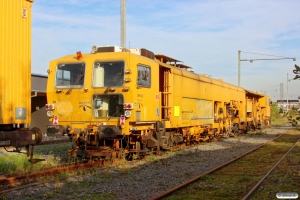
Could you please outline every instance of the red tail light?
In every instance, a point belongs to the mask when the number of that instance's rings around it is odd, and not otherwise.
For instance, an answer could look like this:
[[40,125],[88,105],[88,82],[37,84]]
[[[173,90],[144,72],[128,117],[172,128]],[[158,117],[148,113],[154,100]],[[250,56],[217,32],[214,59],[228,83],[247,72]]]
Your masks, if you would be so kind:
[[124,103],[123,105],[123,109],[133,109],[133,103]]
[[45,107],[46,110],[54,110],[55,107],[54,104],[46,104]]

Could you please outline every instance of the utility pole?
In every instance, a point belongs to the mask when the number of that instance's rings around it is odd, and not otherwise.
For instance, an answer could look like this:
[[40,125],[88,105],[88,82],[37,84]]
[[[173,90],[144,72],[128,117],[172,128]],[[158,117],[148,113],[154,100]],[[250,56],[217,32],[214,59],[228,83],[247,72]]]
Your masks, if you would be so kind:
[[120,43],[121,47],[126,48],[126,0],[120,0]]
[[288,98],[288,83],[289,81],[288,76],[289,74],[287,72],[287,113],[289,109]]
[[238,86],[240,86],[240,56],[241,52],[242,51],[238,50]]

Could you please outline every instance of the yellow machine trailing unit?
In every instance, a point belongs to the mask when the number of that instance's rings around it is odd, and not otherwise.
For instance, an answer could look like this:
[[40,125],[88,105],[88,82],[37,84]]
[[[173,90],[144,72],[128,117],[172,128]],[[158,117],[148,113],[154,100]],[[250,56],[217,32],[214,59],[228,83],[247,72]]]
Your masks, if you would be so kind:
[[16,147],[15,152],[21,152],[21,147],[26,146],[28,154],[29,152],[29,145],[40,143],[42,135],[39,129],[37,128],[29,130],[31,119],[31,30],[32,4],[33,0],[0,0],[1,15],[0,26],[1,31],[0,34],[0,147],[14,146]]

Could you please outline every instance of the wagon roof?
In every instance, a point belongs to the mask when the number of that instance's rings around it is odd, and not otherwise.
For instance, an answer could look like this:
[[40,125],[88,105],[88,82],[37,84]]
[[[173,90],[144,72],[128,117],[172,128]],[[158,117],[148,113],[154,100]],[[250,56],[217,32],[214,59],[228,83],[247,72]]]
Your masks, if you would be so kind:
[[263,97],[267,95],[264,95],[266,94],[260,93],[256,91],[246,90],[245,88],[245,91],[249,94],[250,94]]
[[170,62],[170,63],[173,62],[176,64],[176,62],[183,62],[178,60],[177,60],[173,58],[160,54],[155,54],[155,58],[161,62],[165,63]]

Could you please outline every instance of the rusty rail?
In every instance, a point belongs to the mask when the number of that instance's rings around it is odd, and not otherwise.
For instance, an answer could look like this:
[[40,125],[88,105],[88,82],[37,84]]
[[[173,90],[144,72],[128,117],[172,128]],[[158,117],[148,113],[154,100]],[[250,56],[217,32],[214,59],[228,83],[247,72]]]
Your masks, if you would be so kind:
[[[54,175],[58,174],[62,172],[68,171],[72,171],[81,168],[85,168],[83,169],[99,166],[104,166],[106,162],[106,160],[102,160],[100,161],[94,162],[81,164],[73,165],[71,166],[58,168],[51,170],[26,175],[13,177],[2,179],[0,179],[0,185],[6,185],[11,186],[16,184],[17,183],[22,181],[23,180],[37,178],[43,176],[50,175]],[[12,190],[17,190],[21,188],[15,188],[17,189],[12,189],[0,191],[0,194],[8,192]],[[22,186],[25,187],[27,186]]]
[[279,161],[274,165],[262,179],[248,192],[243,199],[243,200],[247,200],[260,185],[266,178],[275,168],[290,152],[296,145],[300,140],[300,139],[296,142],[295,143]]
[[169,190],[159,195],[152,198],[150,199],[153,200],[157,200],[167,196],[176,191],[196,181],[206,175],[216,171],[231,163],[232,163],[237,160],[246,155],[253,152],[271,142],[284,135],[282,134],[266,142],[251,150],[243,154],[242,154],[235,158],[221,165],[206,172],[192,179]]

